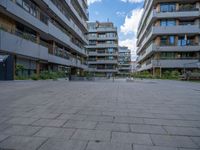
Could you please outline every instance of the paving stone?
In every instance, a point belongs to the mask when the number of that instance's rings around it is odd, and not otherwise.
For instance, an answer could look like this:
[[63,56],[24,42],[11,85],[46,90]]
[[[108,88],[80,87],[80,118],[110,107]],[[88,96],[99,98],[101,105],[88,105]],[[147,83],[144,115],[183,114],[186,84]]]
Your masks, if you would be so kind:
[[7,138],[8,136],[9,135],[4,135],[0,134],[0,142]]
[[98,122],[96,121],[101,122],[112,122],[113,121],[113,117],[109,116],[87,116],[87,118],[85,118],[85,121],[93,121]]
[[63,140],[63,141],[52,139],[49,140],[38,149],[41,150],[85,150],[87,143],[88,142],[79,141],[75,141],[71,140],[69,141]]
[[179,135],[194,136],[200,136],[200,129],[196,128],[184,127],[170,127],[166,126],[164,127],[170,135]]
[[82,129],[94,129],[96,126],[97,122],[87,121],[83,121],[69,120],[63,127],[71,128]]
[[63,120],[61,120],[55,119],[57,120],[53,119],[40,119],[38,120],[33,123],[32,124],[32,125],[39,126],[54,127],[61,127],[63,125],[65,125],[63,124],[67,121]]
[[153,146],[137,145],[133,145],[133,150],[178,150],[178,148],[167,147]]
[[27,118],[17,117],[15,118],[9,119],[6,123],[10,124],[23,125],[29,125],[38,119],[34,118]]
[[102,130],[115,131],[128,132],[129,130],[129,125],[127,124],[111,123],[106,123],[100,122],[102,123],[98,123],[96,129],[97,130]]
[[143,118],[139,118],[129,117],[116,117],[114,120],[114,122],[119,123],[126,123],[135,124],[140,123],[138,124],[143,124],[144,122]]
[[19,150],[35,150],[46,141],[46,138],[33,137],[17,136],[12,136],[5,140],[1,143],[0,144],[0,150],[2,147],[2,149]]
[[43,128],[33,136],[44,137],[52,138],[65,139],[69,139],[75,131],[74,129],[69,129],[59,128],[45,127]]
[[198,145],[199,145],[200,148],[200,137],[191,137],[192,140]]
[[75,114],[77,115],[69,114],[64,114],[60,115],[57,119],[62,119],[67,120],[71,119],[69,120],[75,120],[82,121],[87,118],[87,115],[79,115]]
[[41,128],[39,127],[25,126],[13,125],[15,126],[12,126],[4,130],[2,133],[6,135],[13,135],[17,136],[19,135],[30,136],[34,134],[40,130]]
[[130,125],[132,133],[133,132],[140,133],[144,133],[155,134],[153,133],[158,134],[166,134],[166,131],[161,127],[163,126],[156,126],[150,125],[146,125],[133,124],[131,125]]
[[78,129],[72,137],[72,139],[79,140],[84,140],[99,141],[110,141],[111,132],[107,131],[91,130],[84,130]]
[[86,150],[132,150],[132,148],[131,144],[116,143],[112,143],[100,142],[99,143],[95,142],[89,142],[89,143]]
[[161,135],[151,135],[153,141],[155,145],[162,146],[176,147],[187,148],[198,148],[198,147],[189,137],[183,136],[177,136]]
[[130,133],[116,132],[112,132],[112,137],[111,141],[113,142],[128,143],[141,144],[152,145],[151,139],[149,135],[147,134],[142,134]]

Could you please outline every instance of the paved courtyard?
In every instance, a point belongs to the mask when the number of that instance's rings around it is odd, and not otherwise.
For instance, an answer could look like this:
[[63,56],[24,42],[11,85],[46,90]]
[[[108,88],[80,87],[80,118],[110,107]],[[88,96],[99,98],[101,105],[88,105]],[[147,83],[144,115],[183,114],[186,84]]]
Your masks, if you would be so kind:
[[88,82],[48,81],[26,81],[0,82],[0,150],[80,150],[196,150],[200,150],[200,83],[182,82],[176,81],[144,80],[133,82],[127,82],[121,79],[114,82],[110,81]]

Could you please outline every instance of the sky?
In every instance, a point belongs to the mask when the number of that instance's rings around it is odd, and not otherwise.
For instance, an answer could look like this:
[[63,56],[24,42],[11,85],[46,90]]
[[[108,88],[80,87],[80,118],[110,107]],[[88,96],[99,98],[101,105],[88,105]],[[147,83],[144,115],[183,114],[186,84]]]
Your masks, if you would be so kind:
[[88,0],[89,10],[89,21],[97,21],[104,22],[109,21],[113,22],[116,27],[118,28],[119,44],[121,46],[126,46],[131,50],[132,60],[134,60],[137,58],[136,53],[137,48],[136,45],[136,37],[138,25],[143,11],[143,6],[144,0]]

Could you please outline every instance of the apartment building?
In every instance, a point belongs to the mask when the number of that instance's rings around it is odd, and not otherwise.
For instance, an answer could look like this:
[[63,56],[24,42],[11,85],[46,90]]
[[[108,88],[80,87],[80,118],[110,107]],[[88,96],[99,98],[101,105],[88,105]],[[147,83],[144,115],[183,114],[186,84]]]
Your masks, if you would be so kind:
[[126,76],[130,74],[131,70],[131,50],[128,49],[128,47],[119,47],[118,66],[119,72],[117,73],[121,76]]
[[[86,61],[87,57],[87,54],[84,46],[88,44],[88,41],[86,37],[87,29],[88,11],[87,0],[12,0],[0,0],[0,51],[1,59],[0,64],[2,78],[6,78],[8,71],[9,73],[9,79],[13,79],[14,75],[17,74],[16,70],[19,65],[24,67],[24,75],[29,76],[35,73],[39,74],[42,70],[51,70],[55,71],[60,70],[67,70],[73,74],[81,74],[87,67]],[[9,58],[9,67],[5,67],[7,64],[1,65],[5,59]]]
[[182,72],[185,70],[191,70],[189,71],[199,70],[200,52],[200,0],[146,0],[144,6],[144,12],[141,18],[137,36],[137,44],[138,48],[137,51],[138,57],[137,61],[139,64],[139,71],[149,70],[154,76],[160,75],[167,70],[176,70]]
[[117,69],[118,63],[118,38],[117,29],[112,22],[88,22],[88,28],[89,32],[88,34],[89,44],[90,45],[86,46],[88,53],[88,63],[90,72],[91,72],[96,76],[105,76],[109,77],[115,75],[118,71],[118,67]]

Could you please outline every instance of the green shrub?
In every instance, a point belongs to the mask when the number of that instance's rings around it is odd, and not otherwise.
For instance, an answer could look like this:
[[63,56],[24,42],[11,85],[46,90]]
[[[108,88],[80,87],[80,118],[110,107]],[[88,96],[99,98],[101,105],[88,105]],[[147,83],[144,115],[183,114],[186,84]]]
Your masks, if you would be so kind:
[[34,73],[31,77],[31,79],[37,81],[35,80],[39,80],[39,76],[35,74]]
[[177,71],[172,71],[171,74],[171,78],[176,79],[178,79],[180,75],[181,74]]
[[49,79],[49,72],[47,71],[42,71],[39,76],[40,79],[45,80]]

